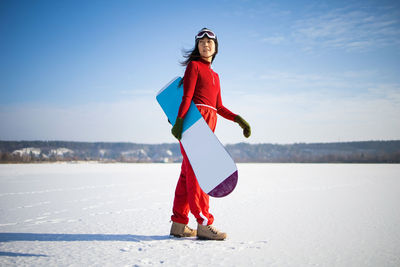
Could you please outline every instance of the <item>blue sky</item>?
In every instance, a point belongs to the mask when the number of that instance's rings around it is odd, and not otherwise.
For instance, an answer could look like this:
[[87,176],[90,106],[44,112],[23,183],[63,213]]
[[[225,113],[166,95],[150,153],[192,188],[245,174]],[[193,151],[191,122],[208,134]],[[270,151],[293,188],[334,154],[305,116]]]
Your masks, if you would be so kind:
[[182,75],[185,69],[178,64],[182,59],[182,49],[192,49],[196,32],[205,26],[215,30],[221,48],[212,67],[220,76],[224,105],[250,122],[253,132],[251,139],[244,139],[238,126],[220,118],[215,132],[223,143],[249,142],[254,143],[332,142],[343,141],[400,139],[400,1],[171,1],[16,1],[2,0],[0,6],[0,140],[123,141],[145,143],[174,142],[169,125],[155,100],[156,93],[175,76]]

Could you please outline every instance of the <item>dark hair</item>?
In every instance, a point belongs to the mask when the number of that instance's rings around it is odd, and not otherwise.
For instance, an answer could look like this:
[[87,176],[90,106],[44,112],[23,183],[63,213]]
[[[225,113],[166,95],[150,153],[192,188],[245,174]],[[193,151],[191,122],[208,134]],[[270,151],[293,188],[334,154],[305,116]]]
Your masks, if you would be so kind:
[[[201,58],[200,53],[198,47],[198,43],[201,39],[197,39],[194,48],[190,50],[183,50],[183,57],[187,59],[179,63],[183,66],[187,66],[191,61],[195,61],[200,59]],[[218,52],[218,40],[216,39],[210,39],[214,41],[215,45],[215,52],[212,58],[212,61],[210,62],[213,62]],[[203,37],[202,39],[203,39],[207,37]]]

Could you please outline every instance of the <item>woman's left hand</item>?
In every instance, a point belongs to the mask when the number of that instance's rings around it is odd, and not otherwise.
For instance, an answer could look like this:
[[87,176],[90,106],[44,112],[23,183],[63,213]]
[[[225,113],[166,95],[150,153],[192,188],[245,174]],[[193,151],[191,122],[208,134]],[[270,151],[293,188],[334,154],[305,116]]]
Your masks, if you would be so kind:
[[241,116],[237,115],[234,120],[234,121],[238,123],[241,128],[243,129],[243,134],[246,138],[250,137],[251,133],[251,128],[249,124],[249,123],[246,122]]
[[176,139],[181,140],[182,136],[183,124],[183,118],[179,118],[179,116],[176,120],[175,124],[171,130],[171,132]]

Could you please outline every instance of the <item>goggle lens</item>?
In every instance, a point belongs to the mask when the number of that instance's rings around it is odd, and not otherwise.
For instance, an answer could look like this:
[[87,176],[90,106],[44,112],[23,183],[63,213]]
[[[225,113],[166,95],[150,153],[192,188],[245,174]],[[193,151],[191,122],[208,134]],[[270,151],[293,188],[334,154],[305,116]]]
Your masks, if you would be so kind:
[[211,39],[216,39],[216,37],[214,33],[210,31],[202,31],[198,33],[196,37],[196,40],[199,39],[203,38],[205,35],[209,36],[207,37]]

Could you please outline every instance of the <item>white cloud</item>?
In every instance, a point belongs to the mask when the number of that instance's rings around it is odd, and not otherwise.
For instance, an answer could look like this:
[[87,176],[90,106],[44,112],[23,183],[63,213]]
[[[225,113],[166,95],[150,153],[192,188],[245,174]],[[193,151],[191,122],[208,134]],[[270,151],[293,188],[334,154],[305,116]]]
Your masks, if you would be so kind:
[[326,13],[316,15],[312,14],[307,18],[299,20],[294,24],[293,28],[292,37],[296,42],[301,43],[309,50],[320,47],[327,48],[343,49],[347,51],[363,51],[375,48],[378,48],[390,45],[400,46],[400,20],[396,13],[389,11],[381,13],[376,10],[371,11],[366,9],[360,8],[356,11],[352,8],[342,8],[340,9],[335,9]]

